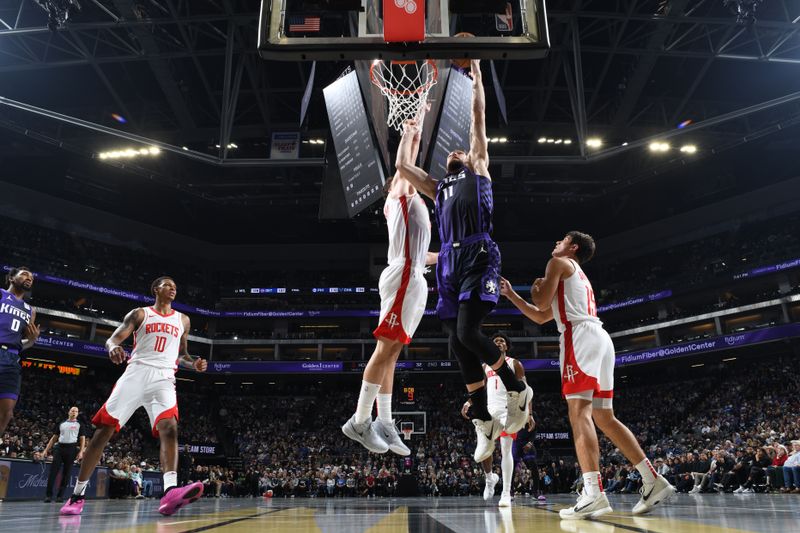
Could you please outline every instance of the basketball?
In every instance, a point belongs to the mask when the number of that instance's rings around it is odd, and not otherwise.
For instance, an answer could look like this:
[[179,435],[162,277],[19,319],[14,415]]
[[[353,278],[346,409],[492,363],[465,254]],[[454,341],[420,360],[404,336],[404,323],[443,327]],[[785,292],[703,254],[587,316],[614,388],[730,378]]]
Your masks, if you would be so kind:
[[[467,71],[470,67],[470,59],[452,59],[451,62],[459,68]],[[474,35],[468,32],[459,32],[454,35],[454,37],[464,38],[468,38],[475,37]]]

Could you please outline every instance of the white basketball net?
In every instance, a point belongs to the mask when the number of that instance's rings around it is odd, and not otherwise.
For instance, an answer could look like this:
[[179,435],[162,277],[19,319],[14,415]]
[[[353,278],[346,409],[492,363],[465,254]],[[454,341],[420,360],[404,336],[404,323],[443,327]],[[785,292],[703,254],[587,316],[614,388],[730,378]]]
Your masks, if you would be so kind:
[[407,120],[419,117],[422,106],[425,104],[429,90],[437,83],[438,71],[435,64],[432,60],[418,61],[385,61],[375,60],[370,69],[370,76],[372,83],[378,87],[383,95],[387,98],[389,104],[387,124],[402,133],[403,123]]

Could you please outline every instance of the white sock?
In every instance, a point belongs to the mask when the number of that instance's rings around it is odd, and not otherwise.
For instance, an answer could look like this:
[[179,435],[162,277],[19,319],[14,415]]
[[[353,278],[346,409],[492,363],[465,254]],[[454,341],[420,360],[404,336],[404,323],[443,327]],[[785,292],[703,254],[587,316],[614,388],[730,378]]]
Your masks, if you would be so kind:
[[73,495],[82,496],[83,496],[88,485],[88,480],[84,481],[80,481],[78,480],[75,485],[73,493]]
[[391,406],[392,402],[392,393],[385,394],[380,392],[377,396],[378,418],[383,421],[391,423],[392,421],[392,410]]
[[651,484],[655,482],[657,478],[657,474],[654,468],[649,460],[646,458],[635,466],[638,472],[641,474],[643,483]]
[[584,488],[584,492],[587,496],[591,497],[595,497],[603,491],[600,482],[600,471],[594,471],[592,472],[588,472],[583,474]]
[[503,494],[510,494],[514,470],[514,464],[512,448],[513,446],[513,439],[509,437],[500,437],[501,451],[501,468],[503,480]]
[[362,383],[355,415],[355,421],[358,423],[362,423],[371,417],[374,403],[380,388],[380,384],[373,384],[362,380]]
[[166,492],[169,488],[177,486],[177,472],[173,471],[163,473],[164,491]]

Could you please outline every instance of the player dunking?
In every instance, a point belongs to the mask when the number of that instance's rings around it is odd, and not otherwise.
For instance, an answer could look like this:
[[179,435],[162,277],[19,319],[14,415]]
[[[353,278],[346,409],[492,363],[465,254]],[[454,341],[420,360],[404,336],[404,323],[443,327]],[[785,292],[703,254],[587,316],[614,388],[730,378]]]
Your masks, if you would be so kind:
[[[491,237],[493,208],[492,182],[488,172],[489,162],[485,122],[485,97],[479,61],[470,62],[473,81],[472,110],[472,125],[470,133],[470,152],[456,150],[447,156],[447,176],[438,181],[414,164],[412,146],[419,133],[417,121],[407,121],[397,154],[397,170],[418,190],[435,201],[441,248],[437,268],[438,301],[437,311],[449,336],[450,350],[458,360],[472,404],[473,423],[476,429],[477,441],[474,458],[477,463],[492,455],[495,440],[502,430],[512,434],[519,431],[527,421],[532,390],[516,377],[496,346],[480,330],[481,323],[498,302],[499,293],[500,252]],[[487,408],[487,398],[482,361],[495,371],[507,390],[508,419],[505,427],[492,417]]]
[[613,415],[613,376],[615,357],[613,342],[598,318],[592,286],[581,267],[593,257],[596,244],[590,235],[572,230],[561,240],[557,242],[546,268],[545,277],[535,280],[531,292],[534,305],[526,303],[515,291],[507,280],[501,279],[501,291],[526,317],[540,324],[555,318],[560,334],[560,364],[563,395],[566,399],[579,463],[583,473],[584,489],[575,506],[559,511],[562,519],[580,519],[600,516],[612,511],[603,489],[599,468],[599,448],[595,425],[602,431],[636,468],[642,477],[643,485],[639,502],[633,507],[633,514],[647,513],[656,505],[670,498],[676,489],[662,476],[657,473],[645,455],[632,432]]
[[[498,507],[511,507],[511,487],[513,479],[514,469],[513,444],[517,437],[516,433],[509,434],[503,430],[499,437],[501,448],[501,467],[503,487]],[[484,364],[483,367],[486,374],[486,383],[488,402],[488,409],[493,418],[505,425],[508,413],[507,408],[507,392],[496,372]],[[522,381],[526,381],[524,369],[521,362],[506,355],[511,342],[502,332],[493,336],[492,340],[502,353],[506,363],[514,372],[517,378]],[[482,465],[485,475],[484,500],[490,500],[494,495],[494,490],[499,478],[493,471],[493,456],[483,459]],[[461,413],[463,417],[468,419],[468,411],[472,403],[468,399],[463,406]],[[535,426],[533,418],[530,414],[527,422],[528,428],[531,432]],[[532,411],[531,405],[528,411]]]
[[[414,187],[397,172],[386,185],[387,196],[384,207],[389,236],[388,265],[381,274],[379,284],[381,307],[379,325],[373,333],[378,343],[364,371],[356,412],[342,427],[342,432],[374,453],[384,453],[389,449],[401,456],[410,455],[410,451],[397,434],[392,417],[391,405],[395,366],[403,347],[409,343],[424,313],[429,290],[423,272],[425,265],[436,263],[437,254],[428,252],[431,236],[431,227],[427,206]],[[377,397],[378,419],[372,422],[372,410]],[[420,145],[417,138],[411,149],[415,159]]]
[[160,439],[160,460],[165,492],[160,502],[159,513],[170,516],[183,506],[193,502],[203,494],[203,484],[199,481],[183,487],[177,487],[178,435],[178,411],[174,375],[178,366],[203,372],[207,369],[207,361],[188,355],[188,334],[190,330],[190,319],[171,308],[177,291],[175,282],[170,277],[160,277],[151,284],[151,291],[155,298],[154,306],[131,310],[105,344],[111,361],[118,365],[126,360],[126,353],[120,345],[133,333],[134,346],[125,371],[116,383],[107,401],[93,417],[92,422],[96,429],[85,452],[73,494],[59,512],[63,515],[78,515],[84,507],[84,494],[89,480],[108,441],[129,419],[139,407],[144,407],[150,420],[153,435]]
[[21,370],[19,353],[33,346],[39,335],[39,328],[35,323],[36,311],[23,300],[24,294],[32,288],[34,277],[28,267],[14,267],[6,275],[8,289],[0,289],[0,441],[13,415],[14,408],[19,397],[21,384]]

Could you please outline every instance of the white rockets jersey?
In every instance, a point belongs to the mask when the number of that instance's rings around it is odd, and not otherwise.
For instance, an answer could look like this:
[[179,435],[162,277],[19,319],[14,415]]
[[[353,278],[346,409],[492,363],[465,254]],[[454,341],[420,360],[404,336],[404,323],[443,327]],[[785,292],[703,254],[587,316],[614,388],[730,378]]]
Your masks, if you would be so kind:
[[389,237],[388,264],[404,263],[409,260],[412,267],[424,267],[431,238],[431,227],[430,218],[427,206],[419,194],[394,198],[388,197],[385,202],[384,211],[387,220]]
[[[484,364],[483,366],[487,382],[486,386],[487,390],[487,401],[490,406],[495,405],[507,406],[507,390],[499,376],[496,373],[489,365]],[[512,358],[506,356],[505,359],[506,364],[511,368],[512,372],[515,372],[515,370]]]
[[602,322],[598,319],[594,293],[590,282],[576,261],[569,260],[575,269],[572,275],[560,281],[552,305],[553,313],[559,332],[563,333],[567,328],[567,324],[573,324],[583,322],[593,322],[602,326]]
[[145,317],[138,329],[134,333],[134,344],[129,363],[140,363],[159,368],[176,370],[180,346],[180,340],[184,332],[184,327],[181,313],[174,310],[168,315],[163,315],[159,313],[152,307],[143,308]]

